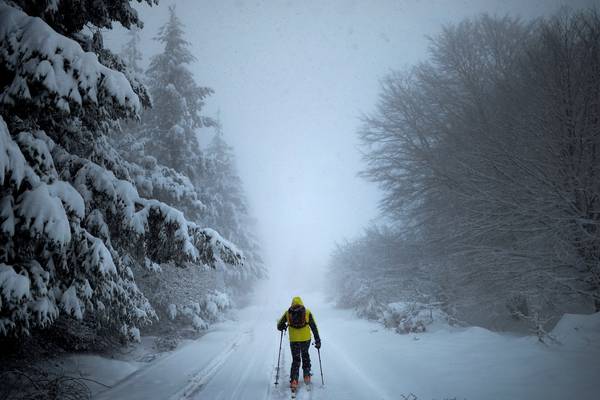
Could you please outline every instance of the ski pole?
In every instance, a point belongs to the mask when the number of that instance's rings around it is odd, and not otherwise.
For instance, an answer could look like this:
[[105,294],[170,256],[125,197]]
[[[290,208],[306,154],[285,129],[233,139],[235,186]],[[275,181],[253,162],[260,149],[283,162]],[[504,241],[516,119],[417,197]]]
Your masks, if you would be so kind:
[[321,361],[320,350],[321,349],[317,348],[318,352],[319,361],[320,371],[322,380],[322,384],[324,387],[324,381],[322,367]]
[[279,370],[280,360],[281,350],[283,334],[283,329],[281,332],[280,339],[279,350],[277,368],[275,385],[278,385],[279,374]]

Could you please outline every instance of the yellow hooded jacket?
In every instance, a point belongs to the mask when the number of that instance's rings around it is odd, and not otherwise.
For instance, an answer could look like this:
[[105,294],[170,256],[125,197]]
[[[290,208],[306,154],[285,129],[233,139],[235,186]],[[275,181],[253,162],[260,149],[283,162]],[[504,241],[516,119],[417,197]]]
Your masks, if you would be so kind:
[[[320,342],[320,338],[314,317],[309,309],[305,308],[306,324],[301,328],[296,328],[289,326],[290,321],[289,310],[286,310],[279,320],[277,325],[279,329],[287,325],[289,328],[289,338],[290,342],[296,342],[311,341],[311,329],[315,337],[315,342]],[[299,296],[293,298],[292,302],[292,306],[304,305],[301,299]]]

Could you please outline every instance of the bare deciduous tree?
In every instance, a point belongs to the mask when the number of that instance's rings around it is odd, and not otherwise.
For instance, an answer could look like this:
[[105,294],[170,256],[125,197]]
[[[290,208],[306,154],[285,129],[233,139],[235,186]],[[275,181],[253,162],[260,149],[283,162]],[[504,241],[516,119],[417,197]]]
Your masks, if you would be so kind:
[[600,178],[600,40],[600,17],[596,11],[562,15],[526,24],[518,19],[484,16],[449,27],[431,41],[431,59],[404,73],[393,73],[383,80],[380,100],[374,113],[365,117],[361,135],[367,166],[362,175],[379,184],[385,193],[381,208],[410,236],[425,242],[429,253],[444,261],[430,272],[450,279],[455,290],[456,302],[481,307],[483,303],[500,310],[515,295],[525,296],[533,307],[551,312],[568,297],[583,296],[594,301],[596,310],[600,310]]

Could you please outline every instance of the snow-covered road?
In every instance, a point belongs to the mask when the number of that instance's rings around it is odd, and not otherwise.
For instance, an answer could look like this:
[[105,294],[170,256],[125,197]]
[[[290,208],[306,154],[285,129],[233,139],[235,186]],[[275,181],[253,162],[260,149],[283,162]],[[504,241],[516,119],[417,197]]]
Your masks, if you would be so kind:
[[[311,348],[315,388],[309,393],[301,387],[298,399],[328,400],[347,399],[402,399],[401,394],[414,393],[420,399],[519,399],[562,400],[566,398],[593,399],[600,390],[599,370],[600,348],[597,344],[546,347],[537,343],[531,338],[520,338],[497,334],[478,328],[440,330],[420,335],[398,335],[376,324],[354,318],[351,312],[338,310],[328,305],[306,303],[315,314],[323,340],[322,357],[325,386],[321,386],[316,349]],[[274,325],[286,305],[282,304],[280,309],[252,306],[241,311],[237,320],[217,324],[204,336],[129,376],[111,389],[98,395],[96,399],[162,399],[211,400],[248,399],[253,400],[289,398],[288,381],[290,356],[286,336],[282,352],[281,385],[274,385],[279,335]]]

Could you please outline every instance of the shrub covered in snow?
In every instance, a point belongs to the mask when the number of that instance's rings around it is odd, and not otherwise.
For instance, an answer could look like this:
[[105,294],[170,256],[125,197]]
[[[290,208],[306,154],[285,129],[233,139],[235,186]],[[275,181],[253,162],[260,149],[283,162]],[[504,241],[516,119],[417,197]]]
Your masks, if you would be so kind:
[[384,312],[384,305],[376,300],[373,296],[368,296],[363,299],[356,302],[354,306],[358,316],[366,319],[373,320],[380,320]]
[[419,259],[419,247],[412,241],[385,227],[371,227],[358,239],[339,245],[330,260],[328,277],[333,284],[332,298],[338,306],[354,309],[359,317],[379,322],[399,333],[423,332],[434,323],[448,324],[455,321],[444,298],[443,288],[433,283],[428,273],[428,265]]
[[171,351],[173,350],[177,347],[178,343],[178,339],[172,336],[160,336],[155,339],[154,343],[154,347],[158,352],[162,352]]
[[417,333],[426,331],[431,324],[436,323],[449,324],[449,317],[445,313],[434,306],[426,304],[415,302],[406,303],[402,302],[392,303],[385,306],[381,320],[386,327],[394,329],[398,333]]
[[160,325],[188,325],[197,330],[206,329],[209,324],[222,318],[223,312],[232,306],[229,296],[225,293],[215,289],[219,285],[217,281],[218,276],[211,268],[183,268],[165,264],[160,273],[144,271],[139,268],[135,270],[136,280],[143,292],[147,294],[149,300],[159,317]]
[[[185,305],[169,305],[168,311],[171,315],[175,315],[174,320],[178,319],[179,321],[190,323],[195,330],[203,330],[208,328],[209,324],[218,320],[222,317],[224,311],[230,307],[229,297],[225,293],[214,291],[206,294],[201,297],[200,301]],[[174,307],[177,311],[172,313]]]
[[355,309],[358,316],[364,318],[382,323],[385,327],[393,330],[401,334],[426,332],[432,324],[449,325],[453,320],[435,304],[429,304],[411,301],[406,302],[382,303],[378,302],[374,297],[370,297],[363,303],[356,305]]

